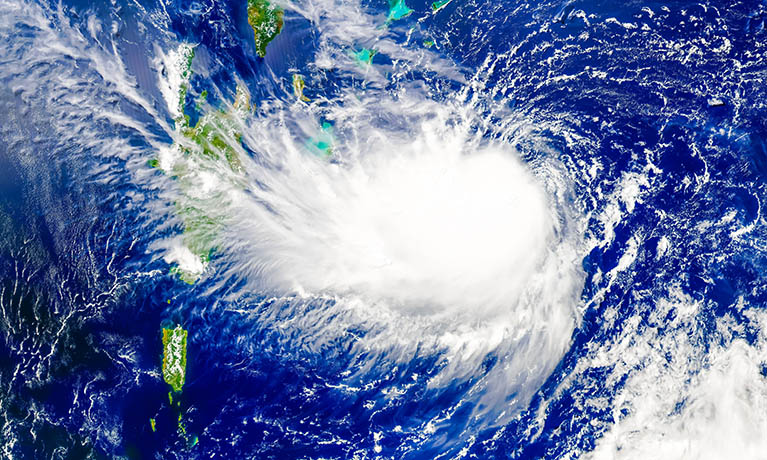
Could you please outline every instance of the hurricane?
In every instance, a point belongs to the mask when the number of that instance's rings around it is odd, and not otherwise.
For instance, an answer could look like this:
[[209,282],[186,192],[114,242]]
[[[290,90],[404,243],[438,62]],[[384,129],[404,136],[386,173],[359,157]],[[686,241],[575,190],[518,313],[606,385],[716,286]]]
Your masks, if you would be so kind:
[[729,2],[480,1],[352,0],[114,0],[109,2],[0,0],[0,454],[3,458],[554,459],[761,459],[767,451],[767,351],[763,201],[767,163],[764,68],[767,4],[757,1]]

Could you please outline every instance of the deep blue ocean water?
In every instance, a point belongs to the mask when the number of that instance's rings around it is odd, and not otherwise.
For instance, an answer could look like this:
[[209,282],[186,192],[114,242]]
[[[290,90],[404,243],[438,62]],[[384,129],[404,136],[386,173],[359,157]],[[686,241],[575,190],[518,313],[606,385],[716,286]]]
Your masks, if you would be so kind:
[[[382,24],[389,8],[385,1],[286,4],[284,31],[269,45],[266,59],[257,58],[243,1],[137,1],[40,3],[12,0],[0,2],[0,408],[0,456],[7,458],[305,458],[480,459],[637,458],[722,458],[700,447],[731,427],[750,426],[718,444],[751,459],[767,441],[767,367],[765,253],[767,236],[761,211],[767,174],[766,2],[453,1],[435,14],[429,2],[408,0],[412,14],[389,25],[384,42],[343,37],[344,15],[369,17]],[[290,73],[303,72],[311,100],[326,98],[328,107],[349,90],[398,99],[401,88],[420,88],[429,100],[449,106],[457,93],[481,122],[471,128],[480,138],[509,140],[525,162],[555,159],[567,184],[564,201],[581,220],[579,263],[585,278],[579,300],[579,317],[564,355],[527,401],[517,404],[513,393],[504,397],[510,411],[496,422],[475,417],[483,375],[503,366],[507,356],[489,351],[472,374],[435,387],[426,383],[445,367],[444,355],[426,350],[404,359],[394,352],[360,351],[354,343],[379,330],[364,323],[346,324],[344,333],[321,340],[290,321],[334,305],[275,299],[250,287],[246,278],[216,278],[216,267],[236,272],[235,254],[214,251],[211,271],[191,286],[170,273],[155,242],[183,232],[159,173],[146,166],[158,144],[171,144],[171,116],[159,88],[156,58],[182,42],[197,44],[191,92],[211,89],[210,106],[224,104],[241,80],[258,108],[292,100]],[[177,324],[189,331],[187,374],[179,405],[170,407],[162,370],[161,326]],[[382,77],[315,64],[331,40],[350,46],[381,48],[373,61]],[[430,38],[437,44],[427,52],[458,70],[450,71],[412,57]],[[117,57],[132,83],[126,89],[109,66]],[[506,120],[524,120],[535,129],[510,132]],[[380,124],[403,123],[402,137],[408,137],[407,116],[398,121],[381,114]],[[193,122],[201,115],[190,97],[186,105]],[[258,158],[258,145],[245,145],[246,152]],[[179,433],[178,415],[183,415],[187,436]]]

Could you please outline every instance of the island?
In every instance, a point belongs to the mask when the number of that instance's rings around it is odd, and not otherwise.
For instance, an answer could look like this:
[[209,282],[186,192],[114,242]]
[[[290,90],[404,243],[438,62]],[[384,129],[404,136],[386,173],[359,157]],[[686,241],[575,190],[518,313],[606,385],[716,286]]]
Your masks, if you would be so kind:
[[179,325],[174,328],[162,328],[162,335],[163,351],[162,372],[164,381],[170,385],[174,393],[180,393],[185,382],[186,370],[187,342],[188,332]]
[[250,25],[254,32],[256,51],[259,57],[264,58],[266,54],[266,47],[282,30],[284,23],[283,17],[284,13],[283,9],[267,0],[248,0],[247,5],[247,18]]

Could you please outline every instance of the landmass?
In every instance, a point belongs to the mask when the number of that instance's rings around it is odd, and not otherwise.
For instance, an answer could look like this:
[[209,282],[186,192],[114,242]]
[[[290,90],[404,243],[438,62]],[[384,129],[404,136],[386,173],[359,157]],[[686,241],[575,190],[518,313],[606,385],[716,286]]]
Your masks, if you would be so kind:
[[[196,106],[202,114],[193,126],[185,109],[191,80],[194,47],[183,43],[176,52],[170,55],[167,63],[169,79],[172,85],[163,92],[169,97],[168,105],[174,113],[175,130],[177,141],[168,149],[162,151],[148,164],[163,171],[178,182],[182,195],[174,204],[184,226],[181,247],[174,247],[167,252],[165,259],[171,265],[170,272],[189,285],[195,283],[206,269],[215,246],[214,240],[220,229],[221,222],[206,210],[215,209],[212,203],[222,200],[222,191],[215,185],[222,180],[231,183],[242,168],[238,151],[242,148],[239,120],[251,110],[250,95],[243,83],[237,85],[234,100],[229,108],[209,111],[207,103],[207,91],[201,91]],[[227,177],[226,171],[232,174]]]
[[257,54],[263,59],[266,54],[266,47],[281,31],[284,24],[283,18],[284,14],[283,9],[267,0],[248,0],[247,5],[247,12],[248,22],[253,30]]
[[432,8],[433,12],[436,12],[440,10],[449,4],[452,0],[439,0],[432,3]]
[[302,101],[307,102],[309,101],[309,98],[304,95],[303,92],[305,87],[305,83],[302,76],[299,74],[293,74],[292,81],[294,93],[297,98]]
[[[187,432],[186,424],[183,418],[183,413],[180,400],[176,399],[175,407],[173,394],[177,395],[182,392],[185,382],[186,372],[188,331],[183,329],[179,324],[172,328],[162,328],[163,357],[162,364],[162,372],[164,381],[172,388],[168,393],[170,410],[177,413],[177,427],[179,435],[185,439],[188,447],[193,447],[198,441],[197,436]],[[156,433],[157,427],[155,418],[149,418],[151,431]]]
[[[162,370],[164,381],[169,384],[174,392],[179,393],[182,389],[185,382],[186,369],[187,341],[188,332],[179,325],[174,328],[162,328],[163,355]],[[154,429],[154,422],[152,426]]]

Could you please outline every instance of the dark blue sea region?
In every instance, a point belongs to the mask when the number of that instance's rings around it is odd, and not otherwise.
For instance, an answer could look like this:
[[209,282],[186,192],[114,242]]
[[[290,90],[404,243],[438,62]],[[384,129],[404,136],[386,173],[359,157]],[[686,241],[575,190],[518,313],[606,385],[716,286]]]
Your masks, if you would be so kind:
[[767,299],[764,203],[767,172],[766,1],[693,2],[517,1],[168,0],[111,2],[8,0],[0,3],[0,458],[542,459],[762,458],[767,450]]

